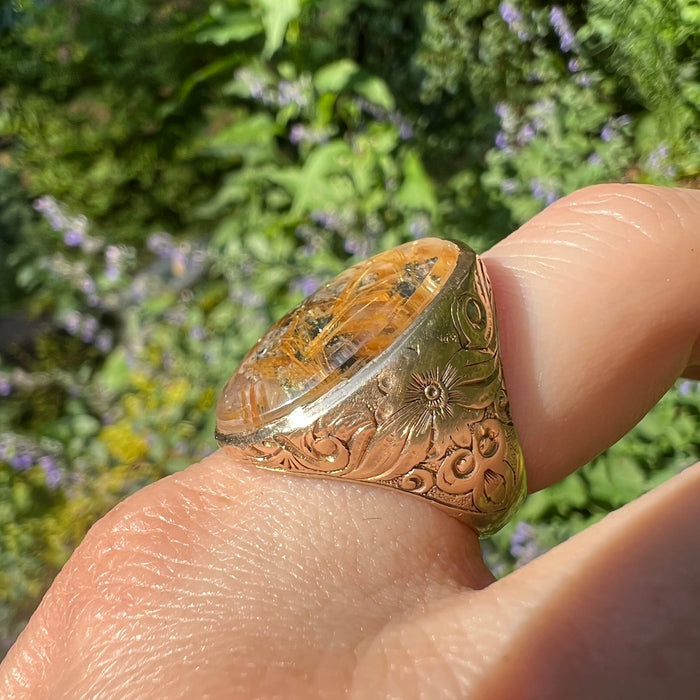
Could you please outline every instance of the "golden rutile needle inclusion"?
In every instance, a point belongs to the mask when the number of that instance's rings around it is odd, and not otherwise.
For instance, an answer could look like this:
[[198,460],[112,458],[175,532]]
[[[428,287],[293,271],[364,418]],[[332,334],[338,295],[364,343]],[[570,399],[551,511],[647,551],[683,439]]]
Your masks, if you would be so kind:
[[299,405],[309,403],[357,371],[389,346],[430,303],[454,270],[460,251],[454,243],[437,239],[421,239],[380,254],[350,268],[322,287],[273,326],[247,355],[221,395],[217,408],[217,421],[226,423],[228,431],[256,429],[271,421],[286,415]]

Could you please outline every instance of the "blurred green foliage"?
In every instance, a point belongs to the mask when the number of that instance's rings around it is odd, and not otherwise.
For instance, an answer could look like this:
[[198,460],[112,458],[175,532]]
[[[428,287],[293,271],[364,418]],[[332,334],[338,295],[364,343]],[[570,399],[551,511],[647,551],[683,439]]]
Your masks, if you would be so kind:
[[[481,251],[555,199],[581,186],[608,180],[695,185],[700,174],[699,14],[695,0],[604,0],[558,5],[487,0],[324,0],[223,0],[216,2],[124,0],[23,0],[3,7],[0,24],[0,350],[0,630],[5,646],[21,627],[52,576],[96,519],[132,491],[211,452],[215,393],[247,349],[274,319],[352,261],[416,237],[432,234],[464,240]],[[700,457],[700,392],[685,383],[672,391],[630,435],[582,471],[528,501],[518,521],[484,545],[495,569],[504,572],[560,541]]]

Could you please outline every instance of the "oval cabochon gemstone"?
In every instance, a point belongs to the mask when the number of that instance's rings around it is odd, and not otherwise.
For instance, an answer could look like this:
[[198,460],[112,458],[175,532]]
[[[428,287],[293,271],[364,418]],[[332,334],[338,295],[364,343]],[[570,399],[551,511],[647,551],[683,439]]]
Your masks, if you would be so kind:
[[274,325],[245,357],[223,391],[217,407],[218,429],[225,433],[248,432],[287,415],[298,406],[308,404],[342,381],[348,378],[390,346],[393,342],[432,301],[455,269],[460,251],[454,243],[433,238],[427,238],[403,245],[375,256],[348,269],[318,290]]

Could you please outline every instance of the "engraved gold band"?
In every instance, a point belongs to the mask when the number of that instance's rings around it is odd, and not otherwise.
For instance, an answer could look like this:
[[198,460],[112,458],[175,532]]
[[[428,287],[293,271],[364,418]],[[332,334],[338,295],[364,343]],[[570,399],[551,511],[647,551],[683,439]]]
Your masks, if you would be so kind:
[[[338,478],[388,487],[425,499],[473,528],[481,537],[495,532],[510,519],[524,497],[526,488],[523,458],[511,417],[503,379],[492,291],[483,262],[465,245],[432,239],[437,253],[429,258],[433,271],[438,269],[439,254],[448,244],[455,261],[429,302],[387,346],[339,381],[329,383],[319,395],[309,392],[309,399],[286,412],[270,413],[272,419],[243,421],[229,410],[225,395],[219,403],[216,439],[236,459],[261,468],[307,476]],[[298,320],[311,312],[312,305],[294,311],[271,336],[263,350],[251,351],[247,367],[265,359],[266,350],[295,332]],[[386,297],[393,305],[399,284]],[[429,279],[419,277],[407,293]],[[369,267],[357,273],[367,279]]]

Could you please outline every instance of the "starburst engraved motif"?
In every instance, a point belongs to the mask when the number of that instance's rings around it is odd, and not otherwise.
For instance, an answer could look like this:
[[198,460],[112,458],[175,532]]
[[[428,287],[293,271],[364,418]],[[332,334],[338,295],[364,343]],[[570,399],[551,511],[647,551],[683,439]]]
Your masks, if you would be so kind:
[[390,423],[412,428],[418,434],[423,433],[434,427],[436,419],[451,418],[460,400],[460,394],[457,389],[461,382],[460,374],[454,366],[448,364],[444,369],[434,368],[422,374],[415,373],[411,375],[402,404],[393,414],[390,419]]

